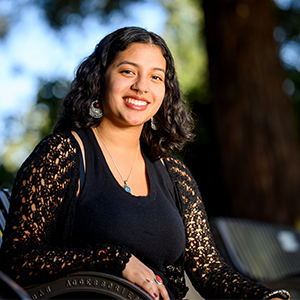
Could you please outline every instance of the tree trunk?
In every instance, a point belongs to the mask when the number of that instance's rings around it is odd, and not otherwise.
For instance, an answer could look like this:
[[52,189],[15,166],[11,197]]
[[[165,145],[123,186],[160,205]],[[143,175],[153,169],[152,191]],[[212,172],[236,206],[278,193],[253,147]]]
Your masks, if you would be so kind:
[[231,215],[237,217],[247,218],[291,224],[295,224],[300,218],[300,154],[298,137],[289,101],[283,92],[281,86],[284,78],[276,53],[276,47],[273,38],[273,27],[274,23],[272,6],[270,2],[266,0],[203,0],[203,5],[205,17],[205,31],[209,61],[210,81],[211,88],[216,132],[218,141],[224,189],[229,200]]

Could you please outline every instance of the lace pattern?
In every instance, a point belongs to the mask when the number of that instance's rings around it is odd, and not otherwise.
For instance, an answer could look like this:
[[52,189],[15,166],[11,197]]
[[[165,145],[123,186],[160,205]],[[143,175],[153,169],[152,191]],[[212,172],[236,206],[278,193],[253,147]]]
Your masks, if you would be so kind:
[[[78,187],[79,171],[79,146],[71,133],[52,134],[43,140],[36,148],[21,167],[17,175],[12,193],[10,213],[7,222],[0,254],[1,270],[24,286],[35,283],[50,281],[76,271],[87,270],[105,272],[121,276],[123,270],[131,255],[130,251],[124,247],[104,244],[82,249],[73,248],[71,244],[72,239],[71,235],[76,204],[76,192]],[[186,247],[185,254],[174,264],[165,268],[170,287],[178,298],[183,298],[187,290],[185,286],[183,270],[186,271],[197,291],[205,298],[262,299],[264,295],[273,291],[245,278],[228,267],[219,255],[210,232],[208,221],[200,193],[194,180],[185,165],[177,157],[169,156],[164,161],[173,180],[178,203],[184,222],[186,230]]]
[[[120,275],[131,255],[128,249],[111,245],[98,245],[94,248],[78,249],[70,247],[72,224],[76,202],[76,193],[78,186],[79,170],[79,152],[78,145],[70,133],[54,134],[44,139],[23,164],[17,175],[12,192],[10,211],[4,234],[4,240],[1,250],[1,269],[22,285],[26,285],[51,280],[79,270],[91,270],[109,272],[116,275]],[[99,254],[102,249],[102,256],[100,260]],[[107,266],[109,261],[109,269]]]
[[[180,202],[186,230],[185,269],[195,289],[206,299],[262,299],[264,295],[271,291],[271,290],[244,277],[230,268],[220,256],[218,251],[214,243],[212,235],[210,231],[208,219],[204,207],[197,185],[186,166],[177,158],[173,156],[169,156],[166,161],[169,172],[175,183],[177,190],[177,194],[181,197]],[[184,289],[179,294],[181,297],[185,295]]]

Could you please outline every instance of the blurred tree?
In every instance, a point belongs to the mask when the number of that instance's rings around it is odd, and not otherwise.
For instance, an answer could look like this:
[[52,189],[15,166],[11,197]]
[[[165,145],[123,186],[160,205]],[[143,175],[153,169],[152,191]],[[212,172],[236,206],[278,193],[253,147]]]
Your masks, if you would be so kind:
[[205,14],[205,31],[209,61],[210,81],[215,125],[218,142],[224,188],[230,203],[231,212],[234,216],[294,224],[300,219],[300,203],[298,199],[300,194],[300,160],[299,143],[290,103],[282,90],[282,84],[284,80],[283,73],[277,57],[275,43],[273,38],[274,16],[271,2],[258,0],[203,0],[203,7]]
[[145,0],[77,0],[50,0],[52,1],[30,0],[37,5],[45,12],[46,18],[49,22],[52,28],[60,29],[62,27],[66,25],[80,25],[84,18],[92,15],[97,17],[101,22],[105,22],[109,21],[112,13],[117,12],[126,17],[126,6],[133,3],[138,2],[145,2]]
[[276,5],[274,10],[277,22],[273,34],[274,38],[277,43],[277,51],[281,59],[281,64],[283,68],[286,79],[284,80],[282,88],[290,99],[293,107],[297,122],[298,132],[300,132],[300,53],[300,20],[299,16],[300,12],[300,1],[296,0],[283,1],[281,0],[275,0]]
[[227,203],[223,201],[223,195],[221,186],[218,157],[213,128],[212,105],[209,95],[206,46],[205,41],[203,36],[204,20],[203,10],[200,4],[199,0],[175,0],[171,1],[167,0],[161,0],[162,5],[169,11],[169,17],[166,25],[166,29],[163,35],[167,42],[174,56],[178,76],[184,95],[192,109],[193,115],[196,121],[195,128],[196,137],[193,143],[188,144],[182,152],[178,156],[185,162],[195,178],[199,186],[209,216],[228,214]]
[[[207,60],[205,46],[200,34],[201,27],[203,23],[203,14],[201,9],[196,0],[175,1],[161,0],[161,4],[169,11],[169,17],[164,35],[175,57],[179,78],[184,91],[189,100],[193,104],[199,102],[200,106],[207,106],[206,101],[207,97],[200,97],[197,95],[206,85],[206,78]],[[123,13],[125,17],[126,6],[136,1],[133,0],[119,1],[87,1],[83,0],[69,1],[43,1],[27,0],[25,4],[33,3],[42,9],[49,24],[57,30],[70,25],[80,26],[85,18],[95,14],[99,16],[99,21],[108,20],[112,12],[119,12]],[[51,132],[51,126],[41,124],[37,126],[39,134],[28,140],[27,133],[23,133],[23,137],[18,138],[6,143],[6,150],[4,155],[5,165],[12,173],[19,167],[21,159],[13,159],[16,155],[17,149],[24,147],[30,152],[29,143],[33,147],[42,137]],[[29,111],[36,111],[41,103],[46,105],[40,106],[48,111],[49,116],[48,120],[55,120],[57,113],[57,101],[53,97],[53,88],[59,84],[59,81],[55,82],[42,82],[41,88],[37,97],[37,105],[33,106]],[[206,116],[202,116],[205,110],[200,110],[198,116],[199,140],[203,141],[207,144],[207,137],[204,120]],[[28,122],[23,120],[22,128],[28,128]],[[20,10],[25,2],[18,2]],[[14,120],[15,125],[20,120]],[[45,118],[39,118],[44,122]],[[21,143],[24,137],[24,144]],[[27,131],[32,131],[29,127]],[[197,154],[198,158],[202,157]],[[25,116],[25,120],[29,119]],[[201,180],[198,181],[205,183]]]
[[[41,80],[40,84],[40,88],[34,105],[28,108],[27,113],[17,118],[8,117],[6,123],[8,127],[5,134],[6,135],[4,149],[1,149],[2,155],[0,158],[0,188],[6,187],[11,188],[13,183],[14,177],[16,172],[26,156],[31,152],[33,148],[43,137],[52,132],[53,125],[56,119],[60,101],[67,89],[67,82],[63,79],[58,79],[51,82]],[[7,5],[13,5],[14,10],[0,11],[0,40],[5,38],[12,25],[19,21],[18,17],[24,7],[34,5],[39,8],[41,12],[52,28],[58,31],[65,26],[81,26],[86,16],[97,16],[100,22],[108,22],[111,16],[116,13],[121,17],[126,17],[126,11],[124,8],[128,5],[137,2],[144,2],[145,0],[52,0],[14,0],[14,3],[7,3]]]
[[[73,25],[81,26],[85,18],[89,16],[93,16],[97,18],[99,22],[106,23],[110,21],[110,19],[114,13],[118,14],[119,18],[122,17],[126,18],[126,8],[129,4],[146,2],[149,0],[12,0],[7,0],[7,5],[13,5],[13,13],[9,13],[6,11],[0,11],[0,38],[5,37],[9,30],[11,25],[19,21],[19,15],[24,8],[32,5],[39,8],[41,14],[43,14],[45,19],[51,27],[53,29],[59,30],[63,27],[68,25],[75,26]],[[10,1],[14,3],[9,3]]]
[[[198,181],[209,215],[227,215],[231,212],[235,216],[293,223],[299,218],[298,187],[300,157],[297,137],[288,99],[280,87],[291,97],[296,108],[300,95],[297,81],[299,74],[297,67],[291,68],[287,64],[283,63],[288,75],[284,78],[275,52],[276,48],[272,37],[274,23],[273,14],[274,9],[279,19],[274,35],[278,42],[277,49],[280,54],[291,41],[299,44],[297,38],[297,8],[284,9],[275,7],[271,1],[249,0],[203,0],[203,8],[200,0],[158,0],[169,12],[169,18],[164,35],[175,57],[180,82],[197,118],[196,130],[197,138],[194,143],[190,144],[181,155]],[[97,16],[100,22],[108,22],[114,12],[126,17],[126,7],[139,0],[27,0],[16,2],[19,6],[33,4],[39,7],[52,27],[57,30],[65,26],[80,25],[87,16]],[[37,100],[37,104],[29,114],[31,121],[34,114],[39,115],[39,133],[31,134],[31,145],[50,132],[57,113],[57,103],[61,97],[55,90],[64,90],[65,83],[61,81],[43,82]],[[205,32],[209,59],[210,85],[211,97],[207,81],[206,63],[207,58],[203,40],[203,9],[205,13]],[[0,16],[1,21],[5,21],[0,27],[0,36],[4,36],[15,16]],[[28,118],[23,127],[28,126]],[[222,170],[222,181],[219,175]],[[12,155],[10,160],[15,162]]]
[[6,187],[11,188],[14,178],[16,172],[26,156],[30,153],[35,145],[45,136],[52,133],[53,127],[57,117],[60,102],[67,92],[69,85],[64,79],[60,79],[53,82],[49,82],[42,80],[40,82],[40,88],[38,93],[36,102],[33,106],[29,107],[26,113],[16,120],[11,118],[6,122],[10,124],[11,128],[8,132],[15,132],[12,137],[7,137],[6,143],[4,147],[2,160],[6,163],[0,165],[0,188]]
[[41,80],[40,85],[40,89],[37,96],[37,102],[36,104],[38,107],[43,106],[47,111],[47,121],[40,129],[41,136],[42,138],[49,134],[53,132],[53,127],[54,127],[62,100],[68,92],[70,83],[64,79],[58,79],[52,82]]

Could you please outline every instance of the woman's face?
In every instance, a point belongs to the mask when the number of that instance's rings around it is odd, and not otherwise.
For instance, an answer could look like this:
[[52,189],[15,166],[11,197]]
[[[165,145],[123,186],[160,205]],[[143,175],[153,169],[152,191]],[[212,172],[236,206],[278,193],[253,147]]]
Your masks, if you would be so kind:
[[127,49],[120,53],[112,64],[107,69],[104,82],[104,87],[102,95],[102,103],[104,114],[102,121],[110,121],[115,125],[124,127],[129,126],[141,126],[153,116],[156,114],[161,105],[165,95],[165,83],[166,61],[163,56],[162,51],[158,46],[152,44],[132,43]]

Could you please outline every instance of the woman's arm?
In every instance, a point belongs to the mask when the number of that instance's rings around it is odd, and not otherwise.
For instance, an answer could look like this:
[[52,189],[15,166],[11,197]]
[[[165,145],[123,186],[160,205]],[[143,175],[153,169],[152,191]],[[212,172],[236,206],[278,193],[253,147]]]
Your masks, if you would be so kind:
[[169,171],[174,181],[180,199],[180,203],[186,230],[186,258],[185,269],[193,285],[196,289],[204,298],[211,299],[224,299],[228,298],[245,299],[261,299],[267,294],[273,291],[244,277],[229,267],[220,256],[212,237],[209,226],[208,220],[197,184],[184,164],[178,159],[174,157],[168,157],[167,162],[169,165]]
[[23,164],[17,175],[12,192],[11,204],[0,255],[2,270],[22,285],[26,285],[51,280],[79,270],[94,270],[114,274],[120,276],[131,255],[128,249],[112,245],[99,245],[82,249],[70,248],[69,243],[76,202],[76,192],[78,188],[79,168],[79,160],[78,155],[79,147],[73,136],[68,133],[51,135],[43,140]]

